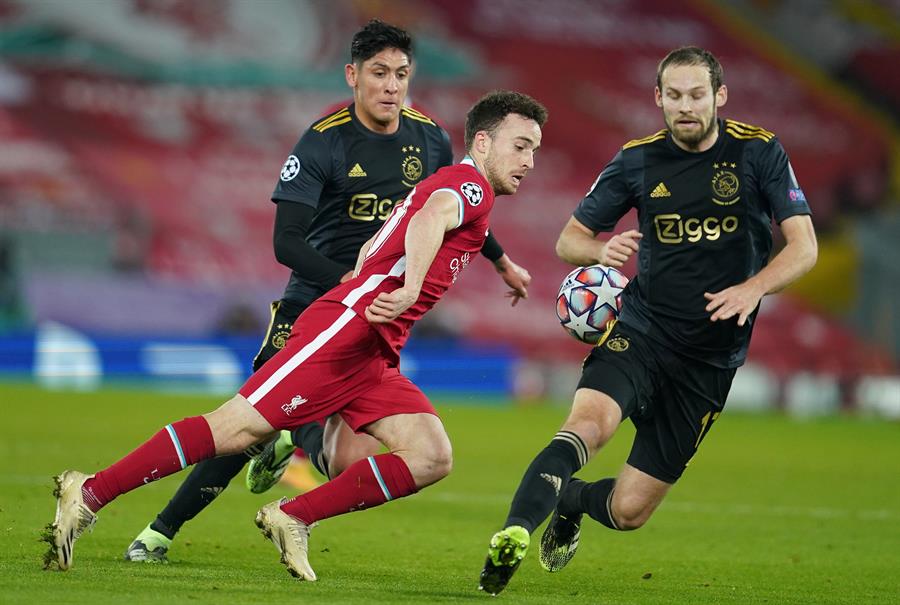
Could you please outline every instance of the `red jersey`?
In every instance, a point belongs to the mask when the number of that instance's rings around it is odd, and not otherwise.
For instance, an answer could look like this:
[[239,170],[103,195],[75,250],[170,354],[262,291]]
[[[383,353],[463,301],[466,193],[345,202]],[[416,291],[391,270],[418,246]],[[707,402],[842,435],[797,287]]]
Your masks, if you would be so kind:
[[377,233],[357,277],[337,286],[324,295],[318,300],[338,302],[352,309],[365,319],[365,308],[382,292],[390,292],[403,286],[406,266],[405,238],[410,219],[419,211],[434,192],[445,191],[452,193],[459,203],[459,225],[445,234],[443,241],[426,275],[418,298],[414,304],[391,322],[371,325],[386,342],[389,349],[397,355],[405,343],[412,325],[436,303],[474,257],[482,248],[489,225],[489,215],[494,202],[493,190],[471,160],[466,158],[460,164],[444,167],[417,185],[402,203],[396,205],[391,215]]

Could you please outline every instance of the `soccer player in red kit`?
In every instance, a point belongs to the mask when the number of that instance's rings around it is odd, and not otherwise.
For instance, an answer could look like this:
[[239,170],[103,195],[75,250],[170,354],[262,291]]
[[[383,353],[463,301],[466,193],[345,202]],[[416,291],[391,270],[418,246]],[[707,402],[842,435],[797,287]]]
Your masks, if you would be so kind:
[[207,458],[239,452],[279,431],[337,414],[354,430],[369,433],[390,451],[357,461],[338,476],[306,494],[266,505],[257,514],[256,523],[277,548],[291,575],[309,581],[317,578],[308,561],[309,528],[317,521],[410,495],[448,475],[452,463],[451,444],[440,420],[426,396],[399,371],[399,354],[413,324],[439,300],[484,243],[495,195],[512,195],[531,168],[548,112],[537,101],[519,92],[497,91],[480,99],[467,114],[465,140],[468,156],[459,164],[444,168],[418,184],[374,236],[361,248],[353,278],[323,295],[298,318],[286,346],[248,380],[236,396],[211,413],[178,421],[165,427],[130,454],[93,476],[69,470],[56,477],[57,512],[48,540],[47,566],[55,562],[62,571],[71,567],[74,541],[96,521],[96,512],[119,495]]

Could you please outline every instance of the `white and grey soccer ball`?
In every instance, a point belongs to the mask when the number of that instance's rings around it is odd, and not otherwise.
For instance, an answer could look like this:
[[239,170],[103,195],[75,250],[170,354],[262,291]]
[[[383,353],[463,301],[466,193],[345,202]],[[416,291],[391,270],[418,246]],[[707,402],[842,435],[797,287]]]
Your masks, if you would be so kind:
[[621,294],[629,280],[617,269],[598,264],[575,269],[564,278],[559,290],[556,303],[557,316],[564,329],[573,337],[588,344],[596,344],[603,334],[610,320],[617,318],[622,307]]

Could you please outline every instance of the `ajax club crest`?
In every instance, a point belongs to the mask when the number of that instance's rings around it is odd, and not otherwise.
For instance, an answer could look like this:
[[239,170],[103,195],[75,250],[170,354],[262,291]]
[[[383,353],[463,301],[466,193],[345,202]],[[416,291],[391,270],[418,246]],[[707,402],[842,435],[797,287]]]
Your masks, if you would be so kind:
[[611,350],[615,352],[623,352],[627,350],[630,345],[629,341],[626,338],[619,336],[613,338],[606,342],[606,347]]
[[287,339],[289,338],[290,334],[291,325],[286,323],[275,325],[275,329],[272,335],[272,344],[277,349],[282,349],[285,345]]
[[402,148],[403,153],[407,154],[401,165],[403,177],[402,181],[405,186],[413,187],[422,176],[423,172],[423,163],[417,154],[421,153],[421,148],[413,145],[409,145]]
[[740,182],[736,174],[731,169],[736,169],[736,163],[723,162],[712,165],[715,171],[712,181],[712,190],[713,196],[712,201],[716,204],[723,206],[729,206],[739,201]]

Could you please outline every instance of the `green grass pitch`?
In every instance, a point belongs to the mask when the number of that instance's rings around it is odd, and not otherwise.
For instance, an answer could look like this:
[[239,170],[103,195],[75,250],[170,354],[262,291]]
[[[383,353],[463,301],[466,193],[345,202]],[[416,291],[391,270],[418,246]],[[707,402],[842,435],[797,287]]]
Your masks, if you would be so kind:
[[[106,466],[170,421],[212,410],[218,399],[111,390],[92,393],[51,392],[24,385],[0,384],[0,536],[0,602],[7,603],[474,603],[491,599],[476,589],[488,539],[504,520],[510,498],[527,463],[555,432],[567,411],[564,407],[476,406],[477,401],[435,398],[454,443],[455,467],[451,477],[415,496],[375,509],[327,520],[312,531],[310,560],[320,579],[315,583],[298,583],[286,573],[273,546],[261,537],[252,520],[260,505],[291,492],[280,487],[256,497],[243,488],[243,475],[203,514],[186,526],[171,550],[167,567],[125,563],[121,557],[130,540],[164,505],[183,476],[179,474],[123,496],[102,511],[96,529],[77,543],[74,568],[66,573],[42,571],[39,529],[53,518],[50,476],[68,467],[90,472]],[[534,547],[498,603],[714,604],[719,603],[887,604],[900,602],[900,425],[841,417],[802,422],[775,415],[751,416],[725,413],[717,422],[685,476],[644,529],[629,533],[612,532],[590,521],[584,527],[579,553],[564,571],[552,575],[541,570]],[[615,473],[626,457],[632,431],[627,423],[608,447],[580,475],[592,480]]]

